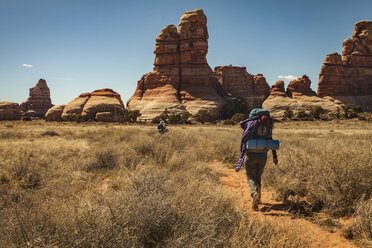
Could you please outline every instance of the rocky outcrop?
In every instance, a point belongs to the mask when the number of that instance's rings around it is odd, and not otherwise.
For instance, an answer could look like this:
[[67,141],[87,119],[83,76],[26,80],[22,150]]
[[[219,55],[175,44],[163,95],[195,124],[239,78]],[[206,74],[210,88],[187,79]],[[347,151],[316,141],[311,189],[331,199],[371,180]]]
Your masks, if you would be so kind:
[[249,106],[256,107],[260,107],[265,99],[269,94],[270,88],[262,74],[254,75],[248,74],[245,67],[239,67],[230,65],[228,66],[223,66],[215,67],[214,71],[217,77],[222,90],[226,95],[242,98],[247,102]]
[[[185,13],[180,19],[178,30],[176,26],[172,25],[168,25],[161,31],[157,37],[154,51],[155,55],[154,67],[153,71],[145,75],[139,80],[134,95],[127,101],[127,106],[129,110],[138,110],[142,113],[141,120],[149,120],[160,114],[166,109],[171,113],[179,113],[185,111],[195,114],[201,109],[217,111],[226,103],[226,98],[237,97],[242,97],[246,99],[255,106],[260,106],[269,93],[269,87],[265,79],[262,75],[253,76],[247,73],[246,70],[239,67],[233,67],[229,68],[219,67],[213,72],[207,62],[206,56],[208,52],[208,40],[207,19],[202,9],[196,9]],[[239,85],[243,85],[243,91],[246,95],[238,90]],[[239,81],[227,81],[236,79]],[[223,89],[225,86],[226,92]]]
[[289,97],[306,95],[309,96],[313,96],[317,94],[310,88],[311,82],[309,78],[305,75],[303,75],[302,78],[299,78],[290,82],[287,88],[287,94]]
[[271,88],[270,91],[270,95],[273,96],[279,96],[286,97],[287,95],[285,91],[284,81],[280,80],[281,81],[277,81]]
[[61,121],[61,116],[66,105],[56,105],[49,109],[45,115],[45,120],[48,121]]
[[0,121],[5,120],[20,120],[21,118],[21,112],[20,107],[18,103],[6,102],[0,102]]
[[52,108],[45,116],[47,120],[63,120],[68,121],[75,120],[79,120],[79,119],[88,121],[91,120],[111,122],[119,121],[124,113],[124,105],[119,94],[111,89],[104,89],[97,90],[90,93],[84,93],[79,96],[68,103],[63,107],[63,105],[59,105],[59,107]]
[[342,56],[337,53],[328,54],[325,59],[319,76],[318,91],[318,95],[323,96],[331,96],[345,102],[356,104],[361,106],[364,111],[372,111],[372,21],[361,21],[356,23],[352,38],[345,39],[343,43]]
[[293,111],[295,115],[301,111],[306,111],[309,113],[310,110],[318,106],[320,106],[324,109],[330,114],[335,112],[343,106],[342,102],[334,99],[331,97],[321,97],[317,96],[315,92],[310,88],[311,82],[309,78],[305,75],[299,78],[290,82],[285,92],[284,82],[280,81],[276,82],[272,87],[270,93],[270,95],[263,103],[262,107],[269,110],[272,117],[280,119],[284,117],[284,113],[288,108]]
[[45,80],[44,79],[40,79],[36,85],[36,86],[30,88],[29,96],[27,100],[23,103],[20,106],[20,108],[23,113],[23,115],[31,117],[44,117],[44,116],[48,109],[52,107],[53,106],[51,102],[50,95],[50,91]]

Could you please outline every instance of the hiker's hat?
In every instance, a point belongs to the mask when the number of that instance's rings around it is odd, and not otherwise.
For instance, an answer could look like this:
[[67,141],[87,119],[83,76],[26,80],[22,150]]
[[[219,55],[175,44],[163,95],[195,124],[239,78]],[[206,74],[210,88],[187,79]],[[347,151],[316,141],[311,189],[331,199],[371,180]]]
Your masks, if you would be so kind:
[[268,117],[265,115],[264,114],[261,118],[261,123],[265,125],[268,125],[270,122],[269,117]]

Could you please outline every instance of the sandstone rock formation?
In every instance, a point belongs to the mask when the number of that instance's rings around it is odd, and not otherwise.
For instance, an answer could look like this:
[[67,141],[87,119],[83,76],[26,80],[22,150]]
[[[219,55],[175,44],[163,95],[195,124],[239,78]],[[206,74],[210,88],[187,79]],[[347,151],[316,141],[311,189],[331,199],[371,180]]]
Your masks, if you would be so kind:
[[287,88],[287,90],[285,93],[284,83],[283,81],[279,81],[271,87],[270,95],[264,102],[262,106],[270,111],[272,117],[281,119],[280,118],[284,117],[284,113],[287,108],[293,111],[295,115],[300,111],[305,111],[309,112],[313,108],[320,106],[324,109],[329,113],[335,112],[343,106],[343,103],[334,99],[331,97],[321,97],[317,96],[315,92],[310,88],[311,82],[305,74],[302,78],[299,78],[290,82]]
[[119,94],[111,89],[103,89],[97,90],[90,93],[86,93],[82,94],[68,103],[63,107],[63,105],[53,108],[46,114],[46,119],[53,120],[67,120],[65,121],[81,119],[86,120],[91,120],[112,122],[119,121],[122,116],[124,112],[124,105]]
[[29,97],[28,98],[25,102],[20,105],[20,108],[23,113],[23,115],[31,117],[44,117],[44,116],[48,109],[52,107],[53,106],[51,102],[50,95],[50,91],[45,80],[44,79],[40,79],[36,85],[30,89]]
[[317,94],[310,88],[311,82],[309,78],[305,75],[303,75],[302,78],[299,78],[290,82],[287,88],[287,94],[289,97],[306,95],[308,96],[312,96]]
[[56,105],[49,109],[45,115],[45,120],[48,121],[61,121],[61,116],[66,105]]
[[286,97],[287,95],[285,91],[284,81],[280,80],[281,81],[277,81],[271,88],[270,93],[271,96],[281,96]]
[[20,107],[18,103],[6,102],[0,102],[0,121],[5,120],[20,120],[21,118],[21,112]]
[[269,94],[270,88],[262,74],[254,75],[248,74],[245,67],[240,67],[234,66],[228,65],[230,66],[223,66],[215,67],[214,72],[215,72],[222,89],[222,91],[228,95],[245,99],[249,106],[255,107],[259,107]]
[[[172,25],[166,26],[159,34],[156,39],[156,43],[154,51],[155,55],[154,67],[153,71],[143,76],[138,82],[134,95],[128,100],[127,104],[128,110],[138,110],[142,113],[141,120],[149,120],[160,114],[166,109],[171,113],[179,113],[185,111],[195,114],[201,109],[217,111],[226,103],[225,98],[234,97],[242,97],[246,99],[255,106],[260,106],[269,93],[269,87],[265,79],[262,75],[253,76],[248,74],[245,70],[238,67],[225,68],[223,67],[217,67],[214,73],[208,64],[206,57],[208,50],[208,40],[207,19],[202,9],[194,9],[196,10],[185,12],[180,19],[178,31],[176,26]],[[238,91],[239,85],[243,85],[243,91],[246,95]],[[236,82],[228,82],[228,77],[232,80],[238,78]],[[223,91],[223,84],[227,92]]]
[[318,95],[323,96],[331,96],[344,102],[348,102],[359,105],[366,111],[372,111],[372,21],[361,21],[356,23],[352,38],[345,39],[343,43],[342,56],[337,53],[328,54],[325,59],[319,76]]

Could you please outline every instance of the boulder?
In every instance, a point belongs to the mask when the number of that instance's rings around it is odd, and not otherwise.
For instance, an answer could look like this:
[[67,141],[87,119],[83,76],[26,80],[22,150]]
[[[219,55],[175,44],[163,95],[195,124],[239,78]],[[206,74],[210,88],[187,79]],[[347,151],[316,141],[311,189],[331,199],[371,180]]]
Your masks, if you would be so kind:
[[122,115],[124,112],[124,106],[122,101],[120,95],[111,89],[104,89],[98,90],[91,92],[91,96],[84,106],[82,113],[82,117],[87,120],[95,120],[97,113],[104,112],[109,112],[115,115]]
[[23,103],[20,106],[21,111],[24,113],[28,112],[27,116],[34,115],[35,112],[37,117],[43,118],[48,109],[52,107],[53,106],[51,102],[50,95],[50,91],[45,80],[44,79],[40,79],[36,85],[36,86],[30,88],[29,96],[27,100]]
[[364,111],[372,111],[372,21],[361,21],[356,23],[352,38],[348,38],[343,41],[342,56],[336,53],[329,54],[326,58],[319,74],[318,93],[319,96],[330,96],[346,103],[350,103],[360,105]]
[[6,102],[2,101],[1,103],[0,101],[0,121],[5,120],[20,120],[21,118],[21,112],[20,107],[18,103],[8,102]]
[[[104,89],[97,90],[90,93],[83,93],[73,100],[66,104],[61,115],[61,119],[69,121],[76,120],[81,118],[85,120],[108,121],[119,121],[120,117],[124,114],[124,105],[119,94],[111,89],[106,88]],[[111,112],[111,115],[107,114]]]
[[45,115],[45,120],[48,121],[61,121],[62,119],[61,117],[64,109],[66,105],[56,105],[49,109]]
[[61,116],[62,120],[72,120],[76,117],[74,116],[80,116],[86,103],[89,99],[91,96],[91,94],[89,93],[84,93],[80,95],[79,96],[68,103],[66,105],[63,111]]

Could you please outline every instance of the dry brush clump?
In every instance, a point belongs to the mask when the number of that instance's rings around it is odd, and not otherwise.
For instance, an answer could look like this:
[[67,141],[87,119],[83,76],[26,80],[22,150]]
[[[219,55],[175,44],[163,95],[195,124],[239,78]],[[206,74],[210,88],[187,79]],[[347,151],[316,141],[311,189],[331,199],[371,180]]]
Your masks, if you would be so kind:
[[[91,124],[47,123],[46,122],[15,122],[13,130],[0,126],[0,132],[7,131],[0,143],[0,237],[0,247],[216,247],[275,247],[280,240],[281,247],[307,247],[308,241],[297,237],[297,232],[273,223],[253,219],[235,208],[233,198],[223,190],[219,182],[219,176],[206,165],[216,160],[227,162],[235,160],[239,141],[230,137],[240,135],[240,130],[211,127],[174,127],[166,135],[159,135],[155,127]],[[55,132],[59,135],[48,135]],[[245,225],[253,227],[245,229]]]
[[364,130],[344,130],[334,131],[333,128],[331,132],[324,130],[288,131],[278,132],[277,136],[281,141],[281,150],[279,154],[280,163],[276,166],[270,164],[266,169],[264,176],[264,180],[266,184],[272,186],[277,192],[279,197],[284,200],[291,196],[297,196],[306,198],[306,200],[314,210],[323,210],[328,213],[335,216],[349,216],[355,212],[358,202],[370,199],[372,190],[372,168],[371,151],[372,133]]

